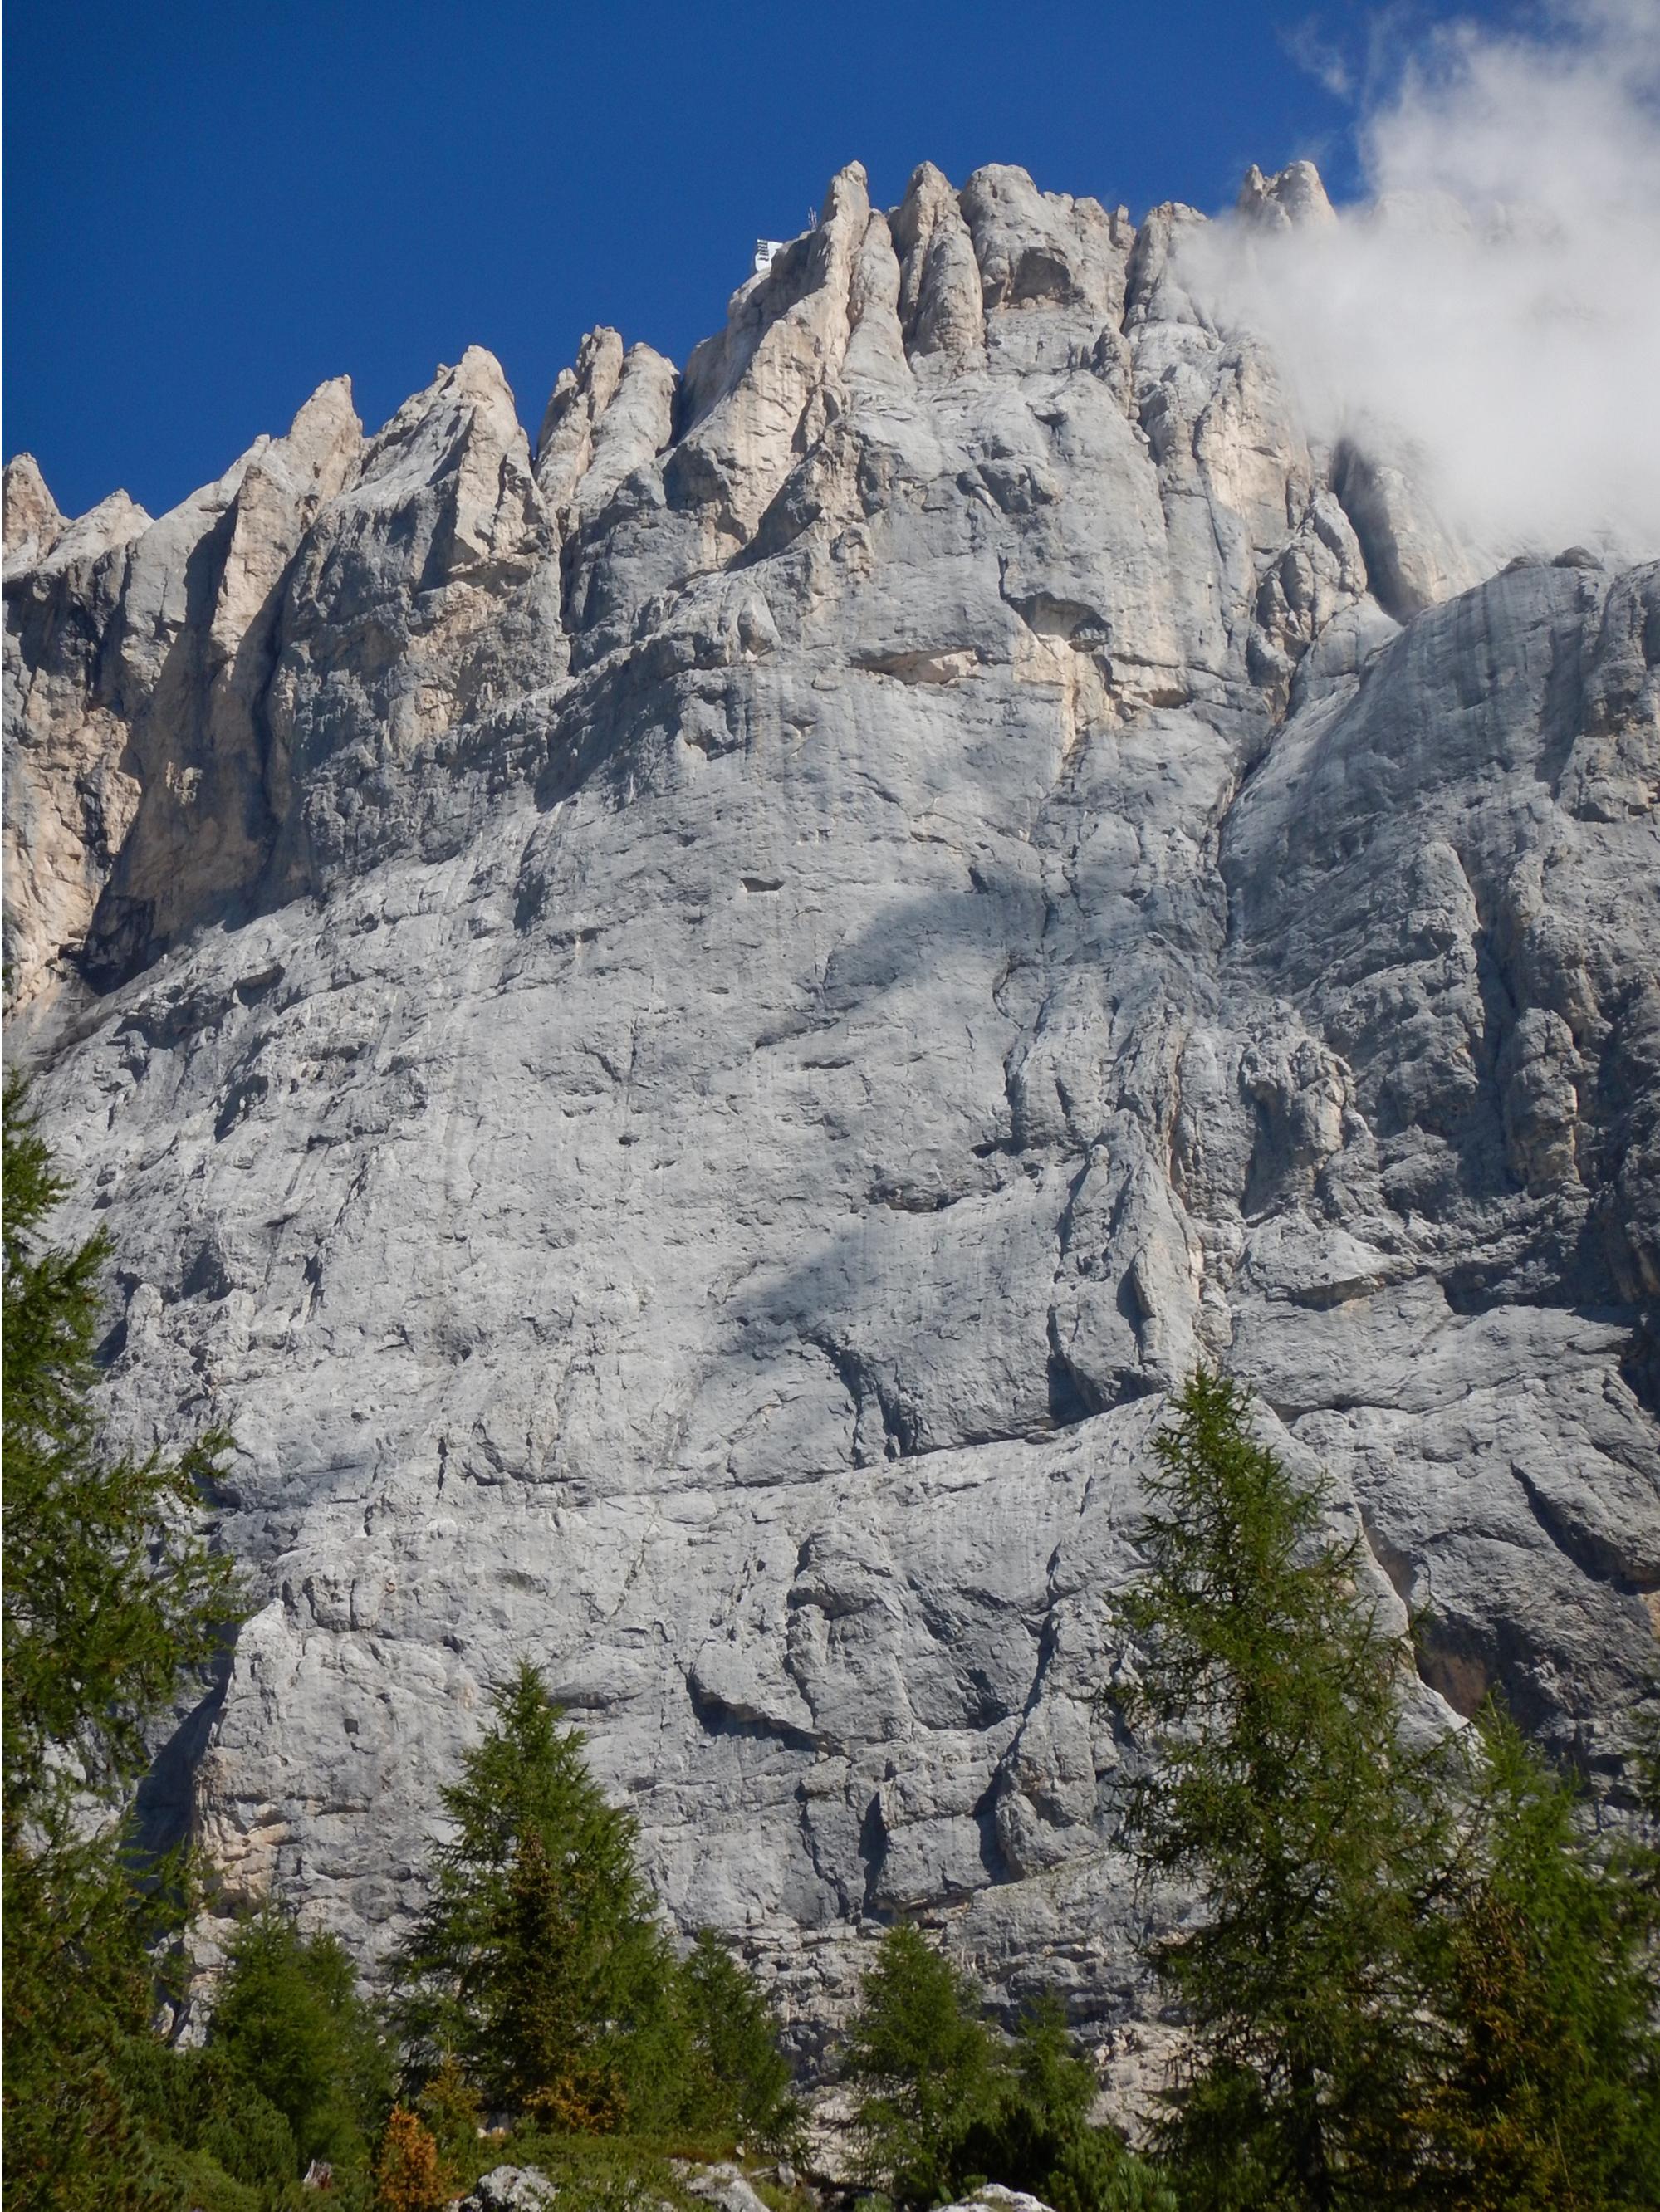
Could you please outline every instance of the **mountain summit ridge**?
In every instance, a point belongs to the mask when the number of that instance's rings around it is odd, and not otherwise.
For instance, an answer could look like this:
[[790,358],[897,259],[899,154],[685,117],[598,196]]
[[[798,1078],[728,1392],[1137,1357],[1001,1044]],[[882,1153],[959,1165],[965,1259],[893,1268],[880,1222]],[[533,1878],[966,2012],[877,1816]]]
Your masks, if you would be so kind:
[[[1578,550],[1493,574],[1445,533],[1399,453],[1310,445],[1263,347],[1195,305],[1179,252],[1194,210],[1112,211],[994,166],[957,190],[926,164],[888,213],[851,165],[685,367],[597,330],[556,383],[533,452],[496,362],[474,348],[366,441],[343,380],[158,522],[119,496],[66,526],[31,463],[7,471],[7,939],[15,1025],[87,1218],[108,1205],[120,1225],[112,1385],[138,1435],[222,1418],[240,1438],[224,1521],[265,1601],[158,1771],[156,1816],[195,1823],[234,1899],[274,1886],[374,1949],[405,1919],[424,1822],[502,1668],[532,1656],[591,1726],[599,1771],[630,1796],[673,1911],[738,1935],[806,2016],[848,1982],[871,1923],[924,1911],[1000,1986],[1058,1972],[1104,2030],[1136,2007],[1135,1913],[1110,1844],[1128,1747],[1112,1717],[1110,1591],[1126,1571],[1148,1425],[1195,1359],[1225,1359],[1260,1391],[1265,1430],[1290,1457],[1327,1466],[1395,1616],[1420,1608],[1426,1705],[1504,1692],[1528,1725],[1597,1771],[1651,1664],[1659,1577],[1660,923],[1660,565],[1610,568]],[[1245,180],[1239,232],[1331,218],[1307,164]]]

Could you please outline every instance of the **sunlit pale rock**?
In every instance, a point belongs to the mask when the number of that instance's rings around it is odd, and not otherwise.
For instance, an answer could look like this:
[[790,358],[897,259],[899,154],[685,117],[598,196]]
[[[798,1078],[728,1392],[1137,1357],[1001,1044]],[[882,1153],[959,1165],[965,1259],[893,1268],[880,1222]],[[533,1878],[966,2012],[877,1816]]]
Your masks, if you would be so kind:
[[[212,1693],[167,1750],[146,1802],[155,1821],[192,1818],[235,1901],[275,1886],[373,1954],[406,1922],[434,1810],[506,1668],[533,1657],[589,1732],[595,1771],[638,1810],[647,1859],[675,1916],[740,1940],[804,2021],[846,1992],[880,1923],[922,1913],[1010,2000],[1055,1982],[1131,2073],[1146,2068],[1135,1898],[1110,1842],[1131,1746],[1115,1712],[1113,1621],[1161,1395],[1198,1360],[1227,1361],[1260,1388],[1263,1431],[1304,1470],[1323,1465],[1392,1619],[1420,1608],[1426,1711],[1502,1690],[1526,1724],[1600,1774],[1654,1657],[1660,1243],[1660,572],[1608,573],[1585,555],[1468,578],[1398,471],[1307,448],[1274,362],[1195,311],[1171,263],[1192,210],[1128,217],[994,167],[957,191],[926,167],[885,216],[854,165],[833,181],[820,228],[774,253],[684,373],[600,330],[555,386],[534,463],[497,364],[474,349],[364,444],[340,385],[173,515],[65,525],[25,477],[8,592],[8,871],[15,1031],[76,1192],[66,1226],[112,1228],[115,1400],[141,1438],[227,1422],[239,1447],[220,1510],[259,1598]],[[1265,222],[1323,219],[1311,171],[1247,186]]]

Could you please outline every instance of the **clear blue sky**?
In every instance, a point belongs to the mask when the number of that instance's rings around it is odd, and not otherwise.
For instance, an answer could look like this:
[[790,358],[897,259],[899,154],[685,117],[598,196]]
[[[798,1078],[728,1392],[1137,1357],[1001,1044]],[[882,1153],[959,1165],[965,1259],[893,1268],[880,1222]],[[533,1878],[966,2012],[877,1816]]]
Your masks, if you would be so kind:
[[[879,202],[893,204],[916,161],[932,158],[958,183],[983,161],[1020,162],[1045,186],[1145,207],[1171,197],[1213,209],[1231,201],[1244,165],[1313,155],[1338,193],[1353,189],[1352,109],[1292,57],[1311,19],[1326,43],[1358,54],[1383,10],[1300,0],[11,0],[4,21],[4,451],[33,450],[62,507],[77,513],[119,484],[156,513],[217,473],[262,430],[280,431],[318,382],[345,371],[370,428],[473,341],[498,354],[529,424],[587,327],[605,321],[679,359],[720,321],[757,234],[793,235],[836,166],[863,159]],[[1417,0],[1383,20],[1421,27],[1455,10]]]

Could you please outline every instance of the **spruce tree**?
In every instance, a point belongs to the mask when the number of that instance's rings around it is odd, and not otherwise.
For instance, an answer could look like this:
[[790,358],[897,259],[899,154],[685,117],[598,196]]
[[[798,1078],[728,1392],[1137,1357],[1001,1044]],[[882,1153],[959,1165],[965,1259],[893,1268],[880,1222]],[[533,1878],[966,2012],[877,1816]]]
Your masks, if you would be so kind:
[[1329,2208],[1387,2203],[1408,2185],[1419,2154],[1408,2115],[1420,2042],[1411,1985],[1415,1924],[1445,1856],[1444,1781],[1434,1753],[1408,1749],[1396,1694],[1402,1649],[1360,1590],[1360,1545],[1329,1535],[1327,1501],[1250,1437],[1245,1395],[1229,1380],[1199,1373],[1187,1384],[1154,1443],[1157,1464],[1139,1537],[1145,1567],[1118,1607],[1141,1674],[1126,1708],[1152,1759],[1130,1805],[1125,1832],[1146,1873],[1196,1885],[1204,1911],[1160,1945],[1156,1961],[1189,2021],[1189,2053],[1156,2138],[1187,2207]]
[[200,1502],[225,1440],[210,1436],[174,1459],[134,1456],[111,1447],[96,1406],[100,1280],[111,1248],[102,1234],[66,1251],[48,1241],[47,1220],[66,1192],[15,1077],[3,1089],[3,1753],[0,1753],[6,1922],[4,2139],[7,2195],[15,2206],[113,2208],[168,2201],[130,2089],[129,2044],[146,2035],[158,1993],[152,1950],[181,1919],[188,1894],[179,1868],[137,1869],[126,1824],[132,1787],[149,1759],[148,1733],[191,1673],[214,1653],[238,1606],[233,1569],[201,1534]]
[[653,2130],[680,2118],[690,2076],[689,2039],[678,2001],[678,1969],[635,1861],[636,1826],[630,1814],[610,1805],[585,1769],[581,1732],[560,1725],[539,1671],[527,1662],[495,1693],[493,1723],[442,1799],[455,1833],[435,1849],[431,1898],[395,1961],[396,2009],[413,2079],[426,2081],[453,2057],[491,2106],[565,2128]]

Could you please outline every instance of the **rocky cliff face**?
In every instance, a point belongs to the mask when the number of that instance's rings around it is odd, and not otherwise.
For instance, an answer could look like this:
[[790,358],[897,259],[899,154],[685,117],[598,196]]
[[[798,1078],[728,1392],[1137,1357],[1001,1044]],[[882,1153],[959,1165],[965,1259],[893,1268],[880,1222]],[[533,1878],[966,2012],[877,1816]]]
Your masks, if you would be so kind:
[[[632,1799],[674,1911],[738,1933],[804,2010],[845,1985],[873,1921],[925,1909],[1003,1986],[1059,1978],[1104,2026],[1133,2004],[1132,1904],[1110,1844],[1122,1759],[1109,1615],[1161,1392],[1201,1357],[1248,1376],[1286,1452],[1328,1468],[1394,1602],[1425,1607],[1425,1690],[1465,1711],[1497,1684],[1531,1727],[1595,1767],[1653,1664],[1660,1572],[1660,567],[1612,571],[1578,551],[1480,578],[1387,455],[1310,449],[1261,350],[1207,320],[1182,283],[1183,207],[1129,219],[990,167],[958,192],[931,167],[884,214],[854,167],[684,371],[601,330],[557,383],[533,453],[495,362],[474,350],[365,442],[343,383],[160,522],[118,497],[66,524],[27,462],[7,475],[7,883],[15,1028],[79,1192],[74,1229],[112,1206],[119,1248],[112,1382],[140,1433],[226,1420],[240,1444],[223,1522],[264,1601],[154,1779],[157,1818],[188,1805],[234,1896],[277,1886],[371,1948],[409,1907],[425,1827],[496,1674],[528,1653],[591,1729],[597,1769]],[[1250,180],[1244,225],[1329,219],[1315,177]]]

